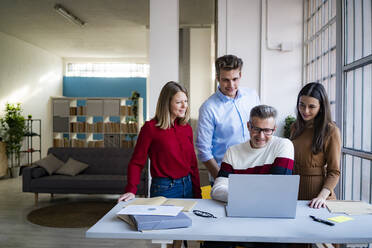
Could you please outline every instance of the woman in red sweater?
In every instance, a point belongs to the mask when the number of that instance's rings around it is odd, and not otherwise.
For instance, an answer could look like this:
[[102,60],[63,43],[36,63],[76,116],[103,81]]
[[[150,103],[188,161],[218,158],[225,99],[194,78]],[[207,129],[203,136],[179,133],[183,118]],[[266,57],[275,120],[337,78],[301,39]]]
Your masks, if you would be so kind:
[[128,183],[125,189],[125,194],[121,195],[118,201],[127,201],[135,198],[138,183],[140,179],[140,175],[148,156],[151,162],[150,171],[152,179],[150,193],[150,197],[161,196],[169,198],[201,198],[200,182],[196,156],[193,144],[193,135],[191,126],[187,123],[189,119],[188,95],[186,89],[178,83],[170,81],[162,89],[157,104],[155,116],[152,120],[146,121],[139,134],[133,155],[128,166]]

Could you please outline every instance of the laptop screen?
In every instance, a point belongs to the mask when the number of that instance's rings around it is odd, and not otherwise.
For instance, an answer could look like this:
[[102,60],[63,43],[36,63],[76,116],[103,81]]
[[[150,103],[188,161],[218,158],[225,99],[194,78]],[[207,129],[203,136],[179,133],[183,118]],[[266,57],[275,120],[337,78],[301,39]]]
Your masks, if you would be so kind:
[[241,174],[229,174],[229,180],[227,213],[227,215],[233,217],[259,217],[282,218],[295,218],[299,183],[299,175],[285,175]]

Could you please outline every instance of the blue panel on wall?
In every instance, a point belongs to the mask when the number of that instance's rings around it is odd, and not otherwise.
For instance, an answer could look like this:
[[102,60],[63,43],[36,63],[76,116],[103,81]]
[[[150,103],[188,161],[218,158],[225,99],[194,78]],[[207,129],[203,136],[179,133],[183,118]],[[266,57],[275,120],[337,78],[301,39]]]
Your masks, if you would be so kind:
[[78,133],[77,135],[77,139],[86,139],[86,134]]
[[93,140],[103,140],[103,135],[102,134],[94,133],[93,136]]
[[93,123],[102,122],[103,122],[103,117],[101,116],[94,116],[93,119]]
[[124,139],[128,141],[133,140],[137,140],[137,136],[135,135],[130,135],[126,134]]
[[77,100],[77,106],[86,106],[86,100],[82,100],[81,99]]
[[137,91],[144,100],[144,120],[147,112],[146,105],[146,78],[112,78],[90,77],[63,77],[63,96],[70,97],[130,97],[133,91]]
[[84,116],[77,116],[77,121],[80,122],[86,122],[86,117]]
[[110,122],[120,123],[120,117],[118,116],[110,116],[109,121],[110,119]]

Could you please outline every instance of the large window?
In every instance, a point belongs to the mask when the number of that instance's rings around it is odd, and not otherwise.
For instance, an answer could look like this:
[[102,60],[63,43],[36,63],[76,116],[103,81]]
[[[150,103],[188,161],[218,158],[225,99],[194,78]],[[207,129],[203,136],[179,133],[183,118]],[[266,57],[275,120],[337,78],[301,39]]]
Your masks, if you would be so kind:
[[332,116],[335,121],[336,79],[336,0],[330,0],[322,1],[316,0],[309,0],[305,2],[304,41],[304,83],[315,82],[322,83],[325,87],[328,93],[331,104]]
[[342,8],[343,22],[343,40],[344,54],[342,62],[343,98],[343,155],[342,159],[343,169],[343,199],[360,200],[372,203],[372,122],[371,118],[372,112],[372,49],[371,47],[372,41],[371,22],[372,24],[371,7],[371,0],[344,0]]
[[340,198],[348,200],[362,200],[372,203],[372,66],[372,38],[371,25],[372,21],[371,10],[371,0],[304,0],[304,68],[303,83],[314,82],[322,83],[327,90],[331,103],[332,117],[341,129],[343,141],[341,164],[341,171],[342,175],[338,192]]
[[138,64],[116,63],[67,63],[66,72],[66,76],[87,77],[147,77],[149,73],[149,65],[145,64]]

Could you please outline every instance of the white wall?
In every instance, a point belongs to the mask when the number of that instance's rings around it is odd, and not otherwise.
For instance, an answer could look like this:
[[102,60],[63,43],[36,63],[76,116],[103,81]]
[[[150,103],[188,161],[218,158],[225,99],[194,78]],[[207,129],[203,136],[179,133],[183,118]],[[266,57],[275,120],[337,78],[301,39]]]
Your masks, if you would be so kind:
[[[277,135],[282,135],[284,122],[285,117],[290,114],[294,116],[297,93],[301,87],[302,74],[302,17],[303,13],[301,0],[283,0],[279,1],[269,0],[252,0],[248,1],[242,0],[218,0],[218,56],[229,54],[234,54],[242,58],[244,62],[242,73],[241,86],[250,87],[257,90],[261,98],[261,102],[276,107],[279,113],[278,120],[278,128]],[[293,44],[293,49],[289,52],[268,49],[266,39],[266,16],[269,20],[267,24],[270,47],[278,48],[279,43]],[[268,15],[266,15],[266,2],[268,5]]]
[[255,89],[258,93],[259,88],[260,64],[260,0],[218,0],[218,42],[217,46],[218,52],[217,57],[229,54],[233,54],[243,59],[243,63],[241,86],[248,87]]
[[150,73],[149,78],[148,89],[147,89],[149,101],[148,112],[149,119],[154,116],[158,97],[164,84],[169,81],[179,81],[179,0],[150,0],[150,11],[149,52]]
[[[266,104],[274,106],[278,109],[279,114],[278,121],[280,124],[277,134],[283,134],[284,119],[289,115],[295,116],[295,112],[297,96],[302,86],[302,23],[303,17],[302,4],[302,0],[282,0],[280,1],[268,0],[268,34],[270,47],[276,47],[279,43],[292,44],[294,50],[285,52],[267,49],[267,45],[263,46],[262,57],[261,85],[262,93],[262,101]],[[267,27],[264,24],[264,29]]]
[[42,157],[46,154],[48,148],[52,146],[52,113],[50,100],[50,96],[62,96],[62,71],[63,67],[61,58],[23,41],[0,32],[0,115],[3,115],[6,102],[12,103],[21,102],[23,109],[23,113],[25,117],[30,114],[36,119],[42,119]]
[[211,58],[211,28],[191,28],[190,31],[190,95],[191,120],[192,119],[198,120],[198,112],[200,107],[205,100],[213,93],[214,89],[213,85],[214,81],[214,77],[212,77],[212,71],[210,58]]

